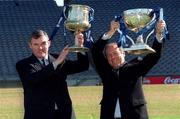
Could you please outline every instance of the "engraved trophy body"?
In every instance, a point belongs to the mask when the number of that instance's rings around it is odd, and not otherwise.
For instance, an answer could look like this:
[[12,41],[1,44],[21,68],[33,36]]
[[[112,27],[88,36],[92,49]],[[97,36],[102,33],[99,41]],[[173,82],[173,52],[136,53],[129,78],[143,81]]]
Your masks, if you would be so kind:
[[[87,30],[91,27],[91,23],[89,23],[93,20],[94,10],[90,7],[86,5],[72,4],[73,5],[69,5],[67,9],[66,8],[64,12],[65,16],[64,14],[66,20],[65,21],[65,25],[66,29],[71,30],[69,31],[74,31],[74,33],[82,32]],[[75,38],[75,41],[74,46],[68,47],[70,48],[70,52],[87,52],[89,49],[86,47],[80,47],[79,48],[78,43]]]
[[143,38],[143,34],[142,30],[146,27],[150,27],[150,23],[152,26],[152,23],[155,19],[156,18],[156,14],[153,11],[153,9],[149,9],[143,8],[141,9],[133,9],[127,10],[123,12],[123,20],[126,27],[131,31],[132,31],[139,35],[138,36],[135,41],[130,37],[127,38],[132,42],[132,45],[128,48],[124,48],[124,51],[126,51],[130,54],[136,54],[134,55],[144,54],[153,53],[156,51],[150,47],[147,43],[148,38],[150,34],[147,36],[145,42]]

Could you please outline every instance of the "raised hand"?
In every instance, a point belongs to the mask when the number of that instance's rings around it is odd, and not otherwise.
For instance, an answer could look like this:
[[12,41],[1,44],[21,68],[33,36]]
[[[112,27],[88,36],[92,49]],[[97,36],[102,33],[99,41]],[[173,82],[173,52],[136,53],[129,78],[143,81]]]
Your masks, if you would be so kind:
[[83,47],[84,41],[84,35],[80,32],[79,32],[75,34],[75,45],[79,47]]
[[156,34],[162,36],[163,34],[164,29],[166,26],[166,24],[164,20],[161,20],[157,22],[156,29]]
[[111,36],[115,33],[118,28],[120,28],[120,25],[118,21],[117,22],[113,20],[112,20],[110,24],[110,26],[109,30],[106,34],[110,36]]
[[62,63],[66,58],[69,52],[69,50],[68,45],[64,47],[64,48],[60,53],[58,57],[54,62],[56,66]]

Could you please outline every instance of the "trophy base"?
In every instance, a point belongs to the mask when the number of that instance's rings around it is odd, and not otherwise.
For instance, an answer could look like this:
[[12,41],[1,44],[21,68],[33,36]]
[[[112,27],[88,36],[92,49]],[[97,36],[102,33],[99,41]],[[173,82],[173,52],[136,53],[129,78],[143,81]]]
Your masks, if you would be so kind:
[[146,44],[137,44],[133,45],[129,48],[124,48],[124,51],[128,52],[129,54],[138,55],[144,54],[155,53],[156,51]]
[[89,50],[90,49],[86,47],[82,47],[72,46],[73,47],[69,47],[69,52],[88,52]]

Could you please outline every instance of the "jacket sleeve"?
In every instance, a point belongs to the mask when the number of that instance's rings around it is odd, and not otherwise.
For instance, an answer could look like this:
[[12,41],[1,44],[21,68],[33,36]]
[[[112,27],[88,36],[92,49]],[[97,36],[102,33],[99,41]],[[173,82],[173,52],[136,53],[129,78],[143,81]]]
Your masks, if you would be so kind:
[[89,62],[87,53],[84,54],[86,55],[79,53],[77,53],[77,60],[65,60],[63,64],[58,66],[57,68],[57,72],[59,72],[63,73],[67,75],[77,73],[79,73],[83,71],[88,70],[89,66]]
[[133,65],[132,71],[136,72],[137,76],[142,76],[146,75],[151,68],[158,62],[161,56],[161,53],[163,46],[164,43],[160,43],[155,39],[153,43],[153,44],[152,48],[156,51],[155,53],[151,53],[145,56],[142,60],[137,63],[138,64]]
[[105,56],[104,52],[104,48],[105,46],[108,42],[108,40],[103,40],[102,37],[103,36],[101,36],[94,45],[91,51],[93,60],[95,67],[95,68],[97,72],[103,80],[103,77],[106,77],[106,74],[103,72],[106,72],[110,70],[111,70],[111,68]]

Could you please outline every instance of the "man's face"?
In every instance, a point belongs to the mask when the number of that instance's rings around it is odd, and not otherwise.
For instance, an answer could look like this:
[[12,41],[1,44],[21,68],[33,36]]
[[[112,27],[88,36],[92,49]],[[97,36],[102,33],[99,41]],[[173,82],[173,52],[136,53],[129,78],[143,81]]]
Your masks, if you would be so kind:
[[77,33],[75,36],[75,45],[81,47],[83,46],[84,40],[84,35],[81,33]]
[[48,51],[50,46],[50,42],[48,38],[49,37],[43,36],[39,37],[38,39],[34,39],[32,38],[29,44],[29,46],[31,49],[33,54],[38,58],[44,58],[47,54],[48,56]]
[[111,45],[110,43],[107,47],[106,52],[107,59],[110,65],[115,69],[119,68],[119,66],[123,64],[125,60],[125,55],[123,50],[122,52],[122,50],[118,48],[117,44],[113,43]]

